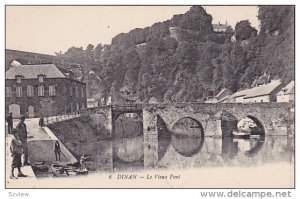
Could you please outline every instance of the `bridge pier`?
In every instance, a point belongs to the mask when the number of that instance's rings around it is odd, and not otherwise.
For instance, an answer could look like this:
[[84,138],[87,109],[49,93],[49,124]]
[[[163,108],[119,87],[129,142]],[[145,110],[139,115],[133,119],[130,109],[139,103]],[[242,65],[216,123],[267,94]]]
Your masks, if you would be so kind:
[[209,120],[205,122],[202,122],[204,131],[204,136],[215,137],[222,137],[222,130],[221,126],[222,122],[221,119],[218,119],[214,120]]
[[143,109],[143,124],[144,144],[144,167],[147,168],[153,168],[157,167],[158,161],[158,138],[157,119],[157,115],[152,112],[145,109]]
[[112,137],[113,131],[113,118],[112,111],[110,108],[107,112],[107,116],[106,125],[105,125],[108,131],[109,135],[109,137],[113,138]]

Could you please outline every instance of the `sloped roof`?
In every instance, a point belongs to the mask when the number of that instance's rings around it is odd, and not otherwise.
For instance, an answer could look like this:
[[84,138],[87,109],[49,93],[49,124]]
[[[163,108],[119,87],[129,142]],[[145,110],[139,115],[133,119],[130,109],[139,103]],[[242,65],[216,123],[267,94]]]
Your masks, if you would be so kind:
[[251,89],[245,89],[247,90],[242,90],[237,92],[230,96],[232,97],[229,98],[235,98],[239,97],[246,96],[246,95],[248,91],[249,90]]
[[226,88],[222,89],[215,97],[215,98],[219,98],[223,93],[227,92],[231,94],[232,92],[232,91]]
[[65,70],[60,69],[53,64],[41,64],[37,65],[28,65],[14,66],[10,68],[10,69],[6,71],[6,79],[15,79],[16,74],[17,75],[20,75],[27,79],[37,78],[38,75],[43,74],[48,78],[66,78],[66,75],[64,74]]
[[295,92],[294,88],[295,86],[295,85],[294,81],[291,81],[290,83],[281,89],[281,90],[277,95],[292,94],[296,93]]
[[280,80],[272,80],[270,83],[262,85],[263,86],[254,87],[252,88],[247,90],[246,95],[244,98],[250,98],[258,96],[268,95],[269,94],[275,89],[279,87],[282,83]]

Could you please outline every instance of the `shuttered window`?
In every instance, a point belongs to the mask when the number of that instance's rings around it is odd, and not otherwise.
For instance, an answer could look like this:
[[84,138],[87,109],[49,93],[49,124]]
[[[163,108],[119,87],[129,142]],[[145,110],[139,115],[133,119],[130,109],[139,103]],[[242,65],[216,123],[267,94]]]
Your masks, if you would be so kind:
[[16,97],[22,97],[22,87],[16,87]]
[[38,96],[44,96],[45,95],[44,92],[44,86],[38,86]]
[[49,96],[55,96],[56,94],[56,86],[55,85],[51,85],[50,87],[49,85]]
[[27,87],[27,96],[29,97],[33,97],[34,95],[33,86],[29,85]]
[[6,97],[12,97],[12,92],[11,87],[6,87]]

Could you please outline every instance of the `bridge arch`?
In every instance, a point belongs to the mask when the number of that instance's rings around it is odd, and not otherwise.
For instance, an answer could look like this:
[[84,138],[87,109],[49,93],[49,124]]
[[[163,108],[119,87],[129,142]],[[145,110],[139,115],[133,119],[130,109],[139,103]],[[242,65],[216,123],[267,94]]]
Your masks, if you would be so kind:
[[142,113],[136,112],[119,112],[121,113],[117,113],[113,115],[112,121],[115,122],[121,115],[130,114],[137,114],[142,120],[143,116]]
[[246,127],[247,127],[251,126],[255,126],[256,125],[257,132],[253,132],[256,134],[265,134],[265,130],[262,120],[257,117],[254,116],[249,114],[246,114],[246,115],[239,119],[238,126],[237,128],[240,129],[245,127],[245,126],[242,125],[246,125]]
[[174,149],[180,154],[187,157],[190,157],[198,153],[202,149],[204,142],[204,131],[201,123],[197,120],[192,117],[183,117],[175,122],[175,124],[173,125],[171,133],[172,133],[172,137],[171,142]]
[[196,119],[192,117],[188,116],[181,118],[174,123],[171,129],[172,133],[189,136],[198,137],[203,137],[204,135],[204,130],[202,124]]
[[131,138],[142,135],[143,133],[143,118],[141,114],[137,113],[118,113],[112,118],[113,132],[112,131],[113,138]]

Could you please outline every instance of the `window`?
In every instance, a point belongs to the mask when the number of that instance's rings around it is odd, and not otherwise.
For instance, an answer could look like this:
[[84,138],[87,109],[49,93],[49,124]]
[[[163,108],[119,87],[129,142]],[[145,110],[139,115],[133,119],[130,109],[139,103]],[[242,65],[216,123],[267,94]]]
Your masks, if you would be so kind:
[[16,87],[16,97],[22,97],[22,87]]
[[33,86],[29,85],[27,87],[27,96],[29,97],[33,97],[34,95]]
[[38,96],[44,96],[44,86],[38,86]]
[[38,77],[38,81],[39,83],[43,83],[44,81],[44,75],[39,75]]
[[49,85],[49,96],[55,96],[56,94],[56,86],[55,85],[51,85],[50,87]]
[[12,97],[12,92],[11,87],[6,87],[6,97]]
[[16,76],[16,81],[17,83],[21,83],[22,79],[22,76]]

